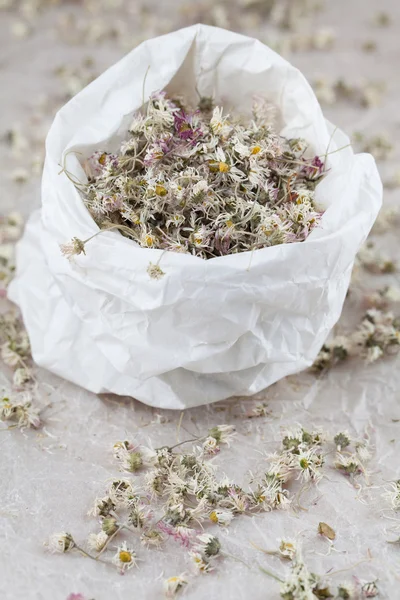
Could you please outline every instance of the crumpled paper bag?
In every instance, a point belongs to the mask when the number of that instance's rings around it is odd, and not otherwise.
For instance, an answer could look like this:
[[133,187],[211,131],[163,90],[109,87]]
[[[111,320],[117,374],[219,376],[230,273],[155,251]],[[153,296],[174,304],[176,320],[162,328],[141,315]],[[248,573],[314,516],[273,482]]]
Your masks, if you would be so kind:
[[164,89],[196,99],[196,86],[202,96],[212,96],[226,107],[249,112],[253,94],[264,96],[279,109],[283,137],[305,137],[317,155],[348,145],[348,138],[324,119],[322,111],[307,81],[297,69],[257,40],[213,27],[197,25],[144,42],[77,95],[59,111],[48,134],[42,193],[42,208],[32,216],[17,250],[17,274],[9,289],[9,298],[20,306],[30,338],[34,360],[43,367],[95,393],[106,392],[132,396],[154,407],[181,409],[209,403],[235,395],[252,395],[284,377],[311,365],[328,334],[340,316],[356,253],[370,230],[381,205],[381,184],[373,158],[366,154],[355,155],[350,146],[327,156],[329,173],[317,188],[317,203],[326,208],[321,227],[313,230],[306,241],[204,260],[196,256],[165,252],[160,263],[166,276],[153,281],[146,272],[150,261],[156,264],[162,250],[141,248],[115,231],[98,235],[72,264],[61,255],[59,245],[76,236],[84,240],[98,230],[71,181],[59,171],[64,159],[71,174],[84,182],[85,176],[76,151],[88,156],[96,149],[115,150],[125,136],[133,114],[154,91]]

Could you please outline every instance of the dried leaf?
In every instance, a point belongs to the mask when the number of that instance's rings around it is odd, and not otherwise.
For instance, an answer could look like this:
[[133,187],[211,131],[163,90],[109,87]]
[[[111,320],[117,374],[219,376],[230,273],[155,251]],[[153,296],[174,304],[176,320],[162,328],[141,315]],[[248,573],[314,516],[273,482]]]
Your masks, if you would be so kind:
[[336,538],[336,534],[334,530],[327,524],[323,522],[320,522],[318,526],[318,533],[324,536],[330,540],[334,540]]

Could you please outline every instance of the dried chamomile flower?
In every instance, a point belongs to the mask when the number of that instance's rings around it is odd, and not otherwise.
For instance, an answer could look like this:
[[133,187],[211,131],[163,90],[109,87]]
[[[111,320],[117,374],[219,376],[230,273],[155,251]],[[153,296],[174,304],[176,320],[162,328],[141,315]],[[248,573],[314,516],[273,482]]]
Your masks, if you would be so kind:
[[194,550],[188,552],[191,561],[194,566],[197,573],[207,573],[213,569],[212,565],[207,561],[201,553]]
[[285,581],[281,584],[280,593],[282,600],[311,600],[315,597],[314,592],[318,582],[317,576],[309,572],[308,568],[304,563],[299,553],[293,558],[291,571]]
[[124,478],[119,478],[111,481],[107,489],[108,497],[114,506],[118,508],[122,507],[126,507],[131,505],[132,501],[136,501],[137,497],[137,492],[132,483],[131,480]]
[[147,267],[147,272],[150,277],[151,278],[157,280],[162,279],[162,278],[165,274],[165,273],[158,264],[154,264],[150,262],[148,268]]
[[205,455],[212,455],[216,454],[220,451],[220,447],[219,447],[216,439],[212,436],[208,436],[204,441],[202,447],[203,451]]
[[140,540],[143,545],[148,548],[154,547],[155,548],[160,548],[164,541],[164,538],[160,532],[154,529],[144,530],[140,537]]
[[5,421],[13,421],[18,428],[27,428],[31,427],[36,428],[40,427],[41,423],[39,411],[33,404],[33,398],[32,393],[28,391],[24,391],[15,396],[10,397],[6,396],[0,399],[0,420]]
[[134,447],[127,442],[117,442],[114,446],[114,455],[120,466],[121,470],[133,473],[141,469],[143,465],[143,460],[142,453]]
[[216,536],[206,533],[197,536],[198,543],[196,545],[197,550],[203,555],[208,558],[213,557],[219,554],[221,547],[219,540]]
[[109,537],[105,531],[102,531],[97,534],[93,533],[89,535],[88,540],[88,548],[93,551],[100,552],[104,547],[107,542]]
[[113,558],[113,562],[117,567],[120,573],[122,574],[126,571],[137,565],[136,553],[130,548],[126,542],[123,542],[118,548]]
[[354,454],[350,455],[350,456],[337,453],[335,462],[334,467],[348,476],[354,476],[363,473],[363,468],[358,457]]
[[287,559],[292,560],[294,559],[297,553],[297,549],[295,543],[291,541],[283,540],[281,540],[279,547],[279,555],[283,558]]
[[386,492],[382,495],[390,502],[392,510],[396,510],[400,509],[400,479],[390,483],[391,489],[386,490]]
[[15,371],[13,375],[13,382],[16,387],[21,387],[28,382],[32,380],[33,376],[33,374],[32,370],[26,367],[20,367],[15,370]]
[[115,510],[116,506],[115,504],[109,496],[106,496],[102,498],[96,498],[93,506],[88,513],[89,516],[96,516],[107,517],[110,513],[110,512]]
[[102,521],[102,532],[106,534],[107,538],[108,537],[112,535],[118,530],[119,526],[116,518],[112,516],[105,516]]
[[233,512],[227,509],[215,509],[210,513],[209,518],[211,522],[218,524],[222,526],[228,526],[234,517]]
[[350,356],[351,348],[351,342],[346,336],[339,336],[328,342],[323,345],[317,357],[312,366],[312,371],[321,372],[345,360]]
[[143,528],[147,522],[153,515],[152,511],[149,507],[144,504],[137,501],[138,502],[132,503],[129,514],[128,519],[129,524],[136,528]]
[[230,425],[220,425],[209,429],[208,436],[214,438],[217,444],[225,444],[229,445],[235,435],[235,428]]
[[70,533],[63,532],[59,532],[61,533],[56,533],[52,535],[49,539],[49,545],[48,543],[49,548],[52,552],[61,553],[65,553],[71,550],[75,547],[75,543]]
[[60,249],[62,254],[69,259],[76,255],[85,254],[85,242],[74,236],[71,241],[65,244],[60,244]]
[[303,482],[312,481],[317,482],[323,477],[321,470],[324,463],[324,459],[322,455],[317,453],[316,453],[314,449],[301,453],[295,457],[293,462],[294,468],[299,469],[299,477]]
[[382,255],[375,249],[375,245],[371,242],[367,242],[359,251],[356,261],[363,267],[370,272],[379,274],[392,273],[397,269],[394,261]]
[[375,581],[371,582],[368,582],[363,585],[361,589],[361,597],[364,599],[371,598],[375,598],[379,596],[379,591]]
[[171,577],[165,580],[163,585],[164,589],[165,597],[169,599],[175,598],[179,592],[188,582],[184,574],[179,575]]
[[334,442],[339,452],[343,449],[347,448],[350,445],[351,441],[349,436],[347,432],[339,432],[341,433],[336,434],[334,438]]
[[337,589],[337,596],[338,600],[351,600],[353,597],[353,591],[352,587],[344,584],[340,584]]
[[392,350],[396,351],[400,343],[400,322],[389,312],[385,313],[376,309],[369,309],[366,313],[358,329],[352,336],[353,341],[360,349],[361,355],[365,357],[367,362],[371,363]]

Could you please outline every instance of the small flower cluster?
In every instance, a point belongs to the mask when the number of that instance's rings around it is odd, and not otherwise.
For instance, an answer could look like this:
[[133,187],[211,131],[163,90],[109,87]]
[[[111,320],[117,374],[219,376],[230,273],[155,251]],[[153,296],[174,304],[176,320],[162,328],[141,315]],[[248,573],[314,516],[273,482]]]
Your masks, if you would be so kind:
[[[254,99],[252,121],[236,116],[225,115],[221,107],[213,107],[211,99],[201,98],[196,110],[191,110],[182,98],[169,98],[165,92],[152,93],[145,110],[134,115],[129,131],[131,137],[123,142],[118,154],[97,151],[83,164],[88,178],[87,184],[76,184],[91,215],[102,230],[113,226],[145,248],[155,248],[193,254],[205,259],[285,243],[304,241],[320,221],[322,213],[314,204],[315,189],[325,172],[324,162],[317,156],[310,155],[304,139],[286,140],[276,135],[271,124],[271,107],[261,98]],[[75,238],[61,248],[66,256],[83,253],[85,242]],[[160,268],[155,274],[160,278],[163,274]]]
[[13,370],[13,390],[0,398],[0,420],[6,422],[12,422],[11,427],[27,428],[31,427],[38,428],[41,423],[39,415],[39,409],[35,406],[37,393],[37,388],[31,366],[31,356],[29,340],[21,320],[13,310],[0,315],[0,355],[4,364]]
[[340,336],[324,344],[312,367],[315,371],[319,372],[323,371],[352,356],[361,356],[369,363],[374,362],[386,354],[397,352],[400,342],[400,320],[391,313],[373,308],[367,311],[356,331],[347,336]]
[[[357,577],[355,583],[347,583],[339,584],[335,591],[331,590],[331,586],[326,583],[326,578],[311,572],[302,557],[300,551],[297,550],[294,555],[289,573],[283,580],[278,578],[281,582],[280,591],[280,595],[283,600],[311,600],[327,598],[334,598],[338,600],[362,600],[377,597],[379,593],[376,582],[371,582],[363,583]],[[266,569],[261,570],[268,575],[271,575]]]
[[368,439],[358,440],[352,440],[347,432],[340,432],[334,436],[334,443],[336,447],[336,453],[335,457],[334,468],[338,470],[348,477],[352,479],[356,476],[366,473],[365,464],[371,459],[372,455]]
[[396,272],[396,265],[394,261],[382,255],[375,249],[375,245],[369,241],[361,249],[358,254],[356,260],[356,265],[360,265],[368,271],[375,274],[386,274]]
[[370,81],[363,81],[357,84],[350,84],[342,78],[332,81],[322,78],[318,78],[314,83],[314,90],[318,99],[322,103],[331,105],[341,101],[346,101],[365,108],[368,108],[380,105],[386,89],[384,84],[380,82]]
[[6,296],[6,290],[8,285],[13,277],[15,268],[14,265],[14,244],[19,238],[22,232],[23,220],[20,214],[16,212],[12,212],[5,216],[0,218],[0,298]]
[[285,509],[290,506],[291,501],[287,487],[290,482],[297,479],[303,483],[310,482],[317,483],[322,477],[322,468],[324,464],[324,459],[319,449],[323,440],[321,434],[316,431],[310,433],[300,426],[286,432],[282,440],[281,451],[266,455],[269,463],[269,468],[258,482],[257,487],[253,492],[253,498],[257,506],[264,510]]

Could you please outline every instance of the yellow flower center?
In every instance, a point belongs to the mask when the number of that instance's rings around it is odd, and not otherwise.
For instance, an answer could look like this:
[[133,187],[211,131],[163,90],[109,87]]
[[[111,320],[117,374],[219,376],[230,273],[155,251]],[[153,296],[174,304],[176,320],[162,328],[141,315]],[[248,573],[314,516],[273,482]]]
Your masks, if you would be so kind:
[[212,511],[214,512],[211,512],[210,517],[209,517],[212,522],[214,523],[218,523],[218,517],[216,513],[216,511]]
[[145,237],[145,242],[147,246],[153,246],[154,242],[154,241],[153,237],[149,234],[148,233]]
[[232,220],[228,220],[226,223],[226,224],[228,227],[232,227],[233,226],[233,222]]
[[219,162],[219,171],[223,173],[229,172],[230,168],[228,164],[224,162]]
[[104,166],[107,154],[105,153],[104,153],[99,157],[98,161],[100,164]]
[[155,189],[155,193],[160,196],[164,196],[168,193],[166,188],[164,186],[160,185],[156,185]]
[[261,147],[259,146],[254,146],[251,151],[252,156],[253,155],[257,154],[261,151]]
[[120,561],[123,563],[130,563],[132,560],[132,556],[130,552],[126,551],[120,551],[119,556]]

